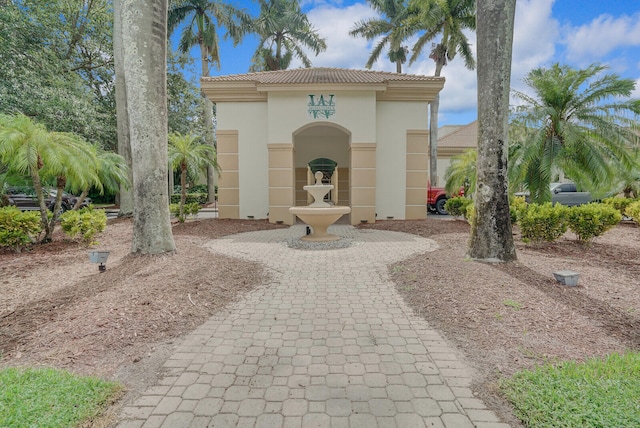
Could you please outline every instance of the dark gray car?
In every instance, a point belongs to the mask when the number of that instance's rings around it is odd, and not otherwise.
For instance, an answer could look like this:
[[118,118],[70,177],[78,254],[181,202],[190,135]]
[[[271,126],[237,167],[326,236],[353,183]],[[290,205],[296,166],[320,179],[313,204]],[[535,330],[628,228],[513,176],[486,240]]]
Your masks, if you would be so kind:
[[[39,210],[39,206],[35,191],[33,188],[10,188],[5,192],[10,205],[14,205],[21,210],[26,211],[35,210]],[[64,212],[73,208],[78,200],[76,196],[63,192],[62,201],[60,211]],[[49,210],[53,210],[57,193],[57,189],[44,189],[45,197],[45,204]],[[90,198],[85,198],[81,206],[82,208],[92,203]]]

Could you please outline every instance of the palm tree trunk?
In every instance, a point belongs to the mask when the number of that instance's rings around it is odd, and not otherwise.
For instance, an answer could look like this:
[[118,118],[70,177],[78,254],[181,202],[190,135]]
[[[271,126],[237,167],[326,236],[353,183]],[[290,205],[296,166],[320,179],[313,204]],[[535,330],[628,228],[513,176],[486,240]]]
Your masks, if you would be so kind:
[[169,207],[167,166],[168,156],[166,73],[167,0],[122,0],[122,16],[128,16],[131,22],[121,27],[128,115],[130,128],[133,184],[133,232],[131,252],[139,254],[152,254],[173,253],[176,248],[171,229]]
[[76,202],[72,208],[72,210],[78,210],[86,198],[90,190],[90,187],[86,187],[76,201]]
[[[213,124],[214,119],[213,112],[213,104],[205,94],[201,93],[204,100],[205,120],[205,139],[206,143],[215,149],[214,129]],[[207,178],[208,196],[207,201],[210,203],[215,202],[216,171],[212,166],[207,166]],[[205,77],[209,76],[209,64],[206,45],[200,44],[201,60],[201,75]]]
[[468,256],[473,259],[488,261],[511,261],[517,259],[513,240],[508,197],[507,163],[508,157],[508,127],[510,82],[514,16],[516,0],[495,0],[491,2],[477,2],[478,82],[478,138],[477,185],[474,198],[475,208],[475,220],[473,221]]
[[50,225],[48,220],[48,216],[47,209],[44,199],[43,190],[41,181],[38,170],[32,170],[30,174],[38,202],[41,218],[41,223],[45,233],[43,237],[38,242],[49,242],[51,239],[52,233],[50,233]]
[[[438,125],[439,103],[439,94],[436,94],[429,107],[430,116],[429,121],[429,157],[430,185],[434,187],[439,185],[437,165],[438,157],[437,149],[438,145]],[[444,64],[443,60],[439,59],[436,63],[435,77],[439,77]]]
[[396,60],[396,72],[399,74],[403,73],[402,72],[402,62],[400,60]]
[[187,169],[186,165],[181,165],[181,196],[179,210],[179,218],[182,222],[184,218],[184,208],[186,201],[186,189],[187,173]]
[[131,155],[129,118],[127,108],[127,100],[126,87],[124,79],[124,64],[122,40],[122,0],[115,0],[113,5],[114,9],[114,27],[113,40],[114,50],[115,84],[116,110],[117,122],[118,152],[124,159],[128,167],[129,183],[121,184],[118,196],[118,203],[120,208],[118,216],[120,217],[124,216],[128,217],[133,214],[133,197],[132,188],[129,186],[132,182],[132,164]]

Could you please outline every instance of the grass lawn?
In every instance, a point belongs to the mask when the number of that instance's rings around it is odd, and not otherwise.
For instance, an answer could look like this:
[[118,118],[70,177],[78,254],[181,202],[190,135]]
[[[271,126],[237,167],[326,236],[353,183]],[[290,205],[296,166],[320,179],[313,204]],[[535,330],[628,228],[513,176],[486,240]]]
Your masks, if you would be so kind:
[[529,371],[522,371],[503,383],[501,387],[515,408],[516,415],[529,427],[623,427],[640,426],[640,353],[627,353],[623,355],[614,354],[604,359],[592,359],[583,363],[567,362],[557,366],[548,365]]
[[96,378],[76,376],[67,372],[49,368],[27,369],[9,368],[0,371],[0,427],[29,427],[38,426],[61,427],[74,427],[97,416],[116,399],[120,396],[122,388],[119,384],[104,381]]

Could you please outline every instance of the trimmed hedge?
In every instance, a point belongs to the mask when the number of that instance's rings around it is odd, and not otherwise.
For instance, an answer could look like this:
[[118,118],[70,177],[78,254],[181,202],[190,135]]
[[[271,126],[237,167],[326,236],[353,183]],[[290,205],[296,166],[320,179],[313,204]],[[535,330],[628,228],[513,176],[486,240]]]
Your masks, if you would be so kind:
[[467,218],[467,207],[474,202],[470,199],[465,197],[457,196],[458,197],[453,197],[447,200],[445,204],[445,209],[450,215],[459,217],[463,217]]
[[629,217],[635,222],[639,224],[640,224],[640,200],[637,201],[632,203],[628,206],[627,207],[625,211],[625,215]]
[[107,216],[105,210],[94,210],[92,206],[88,206],[79,210],[73,210],[63,213],[60,217],[61,226],[64,232],[69,236],[73,238],[79,236],[87,244],[95,244],[95,235],[105,230],[107,221]]
[[[193,203],[197,203],[201,205],[208,203],[208,197],[207,193],[186,193],[186,199],[185,204]],[[180,194],[172,194],[170,199],[170,203],[175,204],[179,204],[181,196]]]
[[619,210],[609,205],[601,203],[591,203],[583,205],[572,207],[567,216],[567,221],[570,229],[577,235],[579,240],[586,243],[590,242],[594,238],[601,235],[619,223],[622,219],[622,215]]
[[554,241],[560,237],[567,231],[567,225],[566,218],[569,208],[558,204],[552,205],[550,201],[541,205],[533,203],[527,205],[518,211],[518,223],[519,221],[523,241],[538,243],[545,241],[550,242]]

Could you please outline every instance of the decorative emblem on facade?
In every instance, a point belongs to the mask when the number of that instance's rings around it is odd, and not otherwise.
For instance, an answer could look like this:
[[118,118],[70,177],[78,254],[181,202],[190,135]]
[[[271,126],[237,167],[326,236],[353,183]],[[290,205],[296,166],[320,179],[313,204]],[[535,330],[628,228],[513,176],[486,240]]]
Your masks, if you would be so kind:
[[335,108],[335,96],[331,94],[327,96],[323,95],[318,95],[320,96],[310,94],[308,96],[309,100],[307,105],[308,109],[308,114],[310,118],[317,119],[327,119],[334,115],[336,111]]

